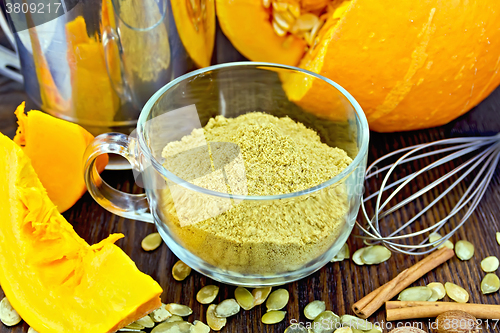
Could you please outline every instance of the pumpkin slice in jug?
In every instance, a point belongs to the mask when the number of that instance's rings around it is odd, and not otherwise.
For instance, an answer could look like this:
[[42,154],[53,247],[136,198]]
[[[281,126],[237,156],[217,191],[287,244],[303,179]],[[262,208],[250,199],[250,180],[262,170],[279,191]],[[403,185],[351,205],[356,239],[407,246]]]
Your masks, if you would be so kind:
[[171,0],[172,11],[179,36],[188,54],[198,67],[205,67],[209,66],[214,47],[215,39],[215,28],[216,24],[215,15],[215,5],[214,0]]
[[120,234],[114,234],[97,244],[91,246],[78,236],[72,227],[57,210],[55,205],[50,201],[27,156],[20,147],[4,135],[0,134],[0,213],[0,284],[11,304],[24,320],[39,333],[62,332],[114,332],[161,306],[160,295],[163,289],[149,276],[139,271],[133,262],[114,242],[124,236]]

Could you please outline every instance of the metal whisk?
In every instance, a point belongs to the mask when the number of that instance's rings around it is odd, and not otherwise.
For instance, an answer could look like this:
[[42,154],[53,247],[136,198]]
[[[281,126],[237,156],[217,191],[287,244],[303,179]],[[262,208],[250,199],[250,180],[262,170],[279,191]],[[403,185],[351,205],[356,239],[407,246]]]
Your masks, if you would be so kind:
[[[382,157],[373,162],[367,169],[365,178],[369,179],[388,170],[378,191],[362,199],[362,211],[368,225],[357,222],[358,226],[364,231],[365,235],[360,237],[365,239],[365,243],[371,245],[378,243],[382,243],[391,250],[412,255],[423,255],[431,252],[448,239],[463,225],[476,208],[484,194],[500,160],[500,133],[494,136],[445,139],[429,143],[416,145],[397,150]],[[451,210],[448,215],[436,223],[419,231],[404,234],[405,229],[414,223],[433,206],[475,170],[477,172],[462,196]],[[384,218],[398,210],[453,176],[458,177],[442,193],[415,215],[394,230],[383,226]],[[454,169],[400,202],[391,207],[388,207],[390,201],[409,183],[420,175],[434,168],[471,153],[474,153],[472,157]],[[449,154],[427,165],[422,169],[390,183],[389,179],[396,168],[408,162],[445,153]],[[439,240],[429,243],[429,234],[437,232],[454,216],[461,211],[465,211],[460,220],[453,229]],[[369,217],[365,205],[370,200],[376,200],[373,217]],[[417,244],[407,244],[412,242],[406,240],[421,235],[426,235],[425,239]],[[382,167],[384,160],[402,154],[395,162]],[[382,203],[384,192],[389,196]]]

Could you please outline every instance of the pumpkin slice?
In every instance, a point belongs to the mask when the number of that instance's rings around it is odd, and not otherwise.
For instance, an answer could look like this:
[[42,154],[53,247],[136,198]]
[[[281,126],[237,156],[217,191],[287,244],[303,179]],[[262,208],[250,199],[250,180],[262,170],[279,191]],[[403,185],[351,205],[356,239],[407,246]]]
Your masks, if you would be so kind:
[[262,3],[262,0],[216,0],[216,4],[217,14],[221,28],[224,33],[239,52],[252,61],[260,61],[277,63],[294,66],[298,64],[305,51],[306,43],[302,40],[293,36],[288,37],[284,36],[280,37],[274,30],[271,18],[271,8],[265,8]]
[[172,11],[179,36],[187,52],[198,67],[209,67],[214,47],[215,39],[215,27],[216,23],[215,16],[215,5],[214,0],[171,0]]
[[4,176],[0,177],[0,284],[11,304],[24,320],[39,333],[62,332],[114,332],[161,306],[160,295],[163,289],[149,276],[139,271],[131,259],[118,247],[112,243],[124,235],[115,234],[97,244],[91,246],[76,234],[72,227],[57,210],[55,205],[51,202],[27,156],[20,147],[0,133],[0,173]]
[[[93,136],[80,126],[51,116],[40,111],[32,110],[26,116],[24,112],[25,104],[24,102],[15,110],[19,126],[14,141],[22,147],[25,153],[31,160],[32,165],[45,188],[50,198],[60,212],[64,212],[72,206],[86,191],[83,174],[83,158],[86,147],[93,140]],[[98,160],[97,167],[101,173],[108,161],[107,154],[102,159]]]

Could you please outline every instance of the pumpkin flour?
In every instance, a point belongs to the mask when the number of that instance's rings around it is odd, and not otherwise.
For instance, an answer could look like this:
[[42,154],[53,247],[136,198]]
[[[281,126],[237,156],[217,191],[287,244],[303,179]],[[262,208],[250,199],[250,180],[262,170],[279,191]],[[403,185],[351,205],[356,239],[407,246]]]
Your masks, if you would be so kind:
[[[162,191],[162,210],[163,218],[173,236],[189,251],[212,265],[232,272],[267,275],[296,270],[325,253],[337,239],[345,223],[348,211],[347,192],[343,183],[289,198],[272,200],[240,200],[216,197],[199,193],[167,181],[169,186]],[[253,112],[234,118],[219,116],[211,119],[203,129],[196,129],[179,141],[169,143],[162,152],[165,168],[180,178],[200,187],[234,195],[263,196],[277,195],[302,191],[320,184],[337,175],[353,161],[341,148],[333,148],[321,142],[317,133],[287,117],[281,118],[258,112]]]

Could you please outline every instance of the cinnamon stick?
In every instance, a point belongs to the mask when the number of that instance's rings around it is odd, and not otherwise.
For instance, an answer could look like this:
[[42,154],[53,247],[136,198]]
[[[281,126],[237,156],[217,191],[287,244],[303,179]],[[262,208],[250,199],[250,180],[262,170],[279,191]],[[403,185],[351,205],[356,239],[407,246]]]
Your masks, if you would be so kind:
[[395,278],[384,285],[376,289],[361,299],[351,307],[358,317],[365,319],[369,317],[385,303],[398,294],[407,287],[427,273],[454,256],[454,251],[445,247],[434,252],[418,262],[416,264],[400,273]]
[[386,303],[386,316],[387,321],[405,320],[412,319],[427,318],[436,317],[442,313],[453,310],[460,310],[468,313],[479,319],[500,319],[500,305],[479,304],[467,303],[445,302],[416,302],[390,301]]

